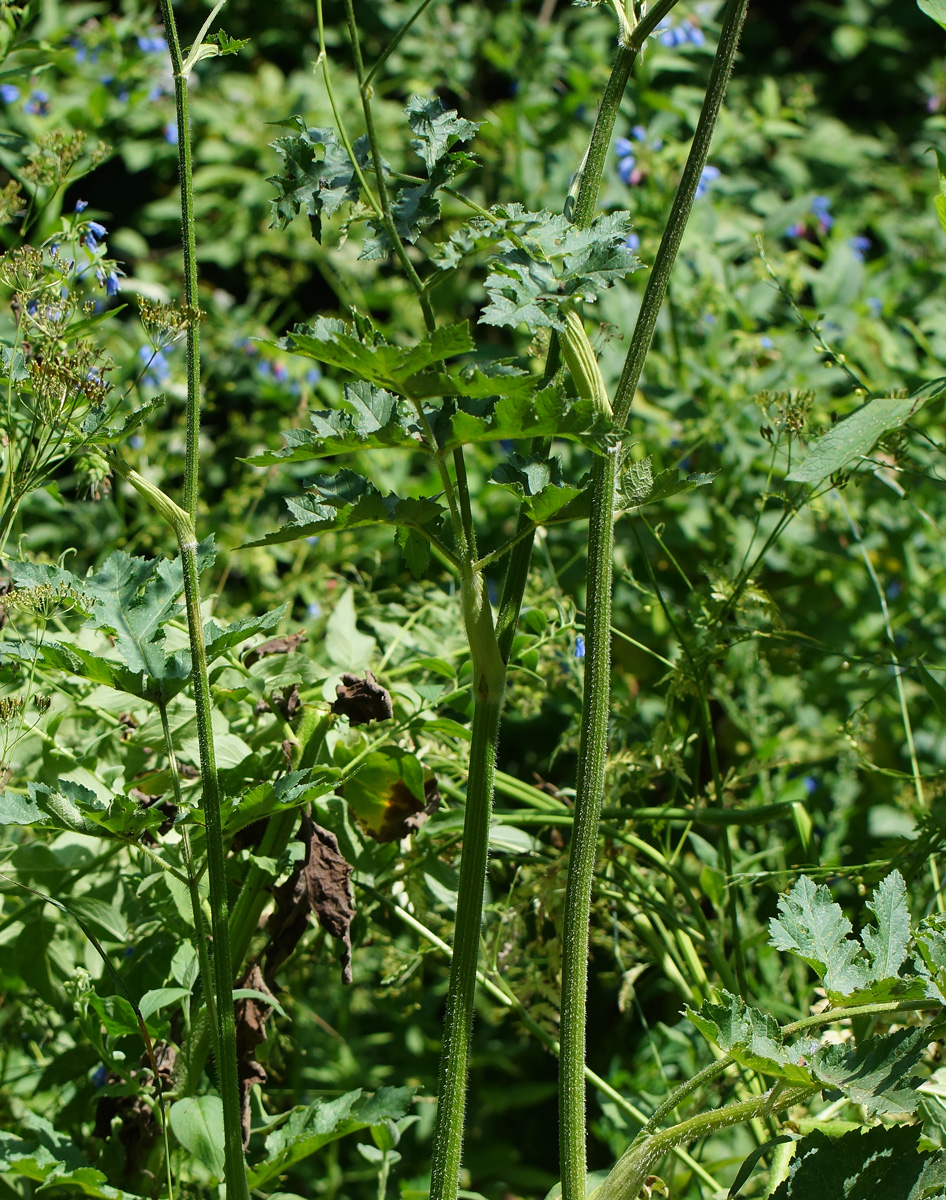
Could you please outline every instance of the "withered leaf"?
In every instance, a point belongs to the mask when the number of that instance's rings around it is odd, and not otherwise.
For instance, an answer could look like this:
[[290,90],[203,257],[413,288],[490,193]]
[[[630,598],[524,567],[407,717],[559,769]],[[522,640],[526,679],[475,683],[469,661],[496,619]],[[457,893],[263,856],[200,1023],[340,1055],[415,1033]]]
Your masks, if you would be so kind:
[[[238,1076],[241,1093],[241,1118],[244,1148],[249,1145],[251,1121],[249,1101],[252,1086],[265,1084],[267,1073],[256,1057],[256,1048],[267,1039],[265,1024],[273,1012],[273,1007],[254,997],[244,997],[235,1002],[235,1013],[238,1067]],[[240,988],[251,989],[271,995],[258,965],[254,963],[240,984]]]
[[352,982],[350,926],[354,915],[354,901],[350,878],[352,869],[339,850],[335,834],[315,824],[307,813],[303,817],[298,837],[305,845],[304,857],[286,882],[273,890],[277,905],[267,924],[270,940],[264,952],[266,975],[271,979],[281,963],[291,954],[304,932],[310,911],[328,933],[342,942],[341,964],[343,984]]
[[332,711],[338,715],[345,715],[349,717],[350,725],[354,727],[369,723],[372,720],[387,720],[392,718],[393,708],[390,693],[378,683],[376,678],[370,670],[366,670],[364,680],[351,673],[346,673],[341,676],[342,683],[336,686],[336,700],[331,706]]
[[292,684],[283,689],[281,694],[272,693],[268,702],[265,698],[260,698],[254,709],[254,714],[258,716],[274,710],[288,722],[290,723],[303,704],[299,692],[298,684]]
[[260,659],[266,656],[276,654],[290,654],[295,652],[300,644],[308,639],[305,631],[301,630],[297,633],[270,639],[251,649],[244,655],[243,662],[246,667],[251,666]]

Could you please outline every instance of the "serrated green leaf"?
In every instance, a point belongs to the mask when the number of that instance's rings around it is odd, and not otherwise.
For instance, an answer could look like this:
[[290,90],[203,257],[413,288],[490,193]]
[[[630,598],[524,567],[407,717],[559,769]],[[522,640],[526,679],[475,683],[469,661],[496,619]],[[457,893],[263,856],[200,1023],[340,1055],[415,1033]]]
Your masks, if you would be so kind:
[[284,349],[345,370],[382,388],[398,391],[415,375],[434,365],[474,349],[468,322],[441,326],[428,334],[412,347],[406,348],[389,343],[373,329],[366,335],[359,331],[356,325],[329,318],[318,318],[313,324],[296,328],[279,343]]
[[340,777],[340,770],[330,767],[290,772],[274,781],[267,780],[248,789],[233,801],[230,813],[224,817],[226,834],[230,836],[249,825],[274,813],[300,807],[323,795],[330,793]]
[[876,929],[866,925],[861,934],[863,944],[871,958],[871,973],[874,980],[881,980],[897,976],[907,956],[907,948],[911,939],[910,918],[906,897],[906,884],[899,872],[894,869],[875,889],[867,906],[874,915],[877,923]]
[[329,1143],[354,1132],[391,1120],[397,1121],[406,1114],[414,1089],[409,1087],[383,1087],[372,1096],[363,1096],[360,1088],[331,1100],[316,1099],[309,1106],[294,1109],[283,1124],[265,1139],[266,1159],[248,1172],[248,1183],[252,1189],[258,1188]]
[[482,323],[503,326],[527,325],[531,329],[542,327],[563,328],[562,304],[579,300],[593,302],[602,291],[641,265],[626,241],[633,227],[628,212],[601,214],[588,227],[578,228],[561,215],[544,212],[529,212],[516,205],[496,206],[491,212],[503,225],[503,236],[498,243],[499,254],[490,261],[490,271],[485,286],[491,301],[480,317]]
[[342,469],[333,476],[316,476],[309,482],[316,490],[314,494],[287,498],[286,503],[292,516],[292,522],[264,538],[247,544],[251,546],[271,545],[331,530],[349,529],[369,525],[387,525],[434,529],[440,522],[445,511],[441,505],[430,499],[399,498],[392,493],[385,496],[366,479],[347,469]]
[[845,997],[865,985],[869,979],[867,964],[859,960],[860,948],[849,936],[852,926],[833,899],[828,887],[815,885],[807,876],[801,876],[789,893],[779,898],[778,904],[779,916],[770,920],[770,943],[778,949],[795,953],[811,965],[822,979],[831,999]]
[[617,503],[619,508],[626,509],[638,508],[711,483],[717,473],[685,473],[671,467],[654,475],[651,457],[636,462],[630,462],[622,472],[618,485]]
[[400,527],[395,533],[396,540],[402,551],[402,556],[412,575],[416,579],[422,578],[429,566],[430,554],[430,542],[414,528]]
[[455,110],[446,110],[438,96],[426,98],[414,93],[410,99],[405,109],[411,131],[416,135],[411,141],[412,148],[423,159],[429,176],[433,173],[434,168],[457,142],[470,141],[474,136],[480,125],[460,117]]
[[[272,202],[272,228],[283,229],[303,210],[307,213],[314,238],[321,243],[323,215],[330,217],[345,203],[354,204],[358,199],[360,186],[357,174],[347,151],[337,141],[333,129],[307,128],[303,118],[297,115],[281,124],[299,129],[298,134],[277,139],[271,145],[284,160],[285,175],[271,177],[267,180],[277,190],[277,197]],[[367,138],[363,137],[354,143],[353,150],[359,168],[367,166],[369,151]]]
[[494,481],[510,489],[521,501],[524,509],[536,524],[544,524],[550,521],[568,505],[572,505],[585,492],[583,487],[573,487],[562,482],[559,459],[527,458],[513,453],[508,459],[494,470],[491,477]]
[[870,1113],[889,1114],[914,1111],[921,1097],[911,1080],[919,1068],[930,1034],[921,1027],[868,1038],[863,1046],[854,1047],[844,1044],[828,1044],[819,1047],[811,1056],[810,1067],[818,1081],[829,1087],[838,1089],[856,1103],[865,1106]]
[[101,832],[96,821],[88,815],[106,811],[106,806],[99,802],[94,792],[80,784],[67,780],[60,780],[54,785],[33,781],[27,782],[27,796],[6,792],[0,794],[0,824],[28,825],[45,824],[60,829],[87,834],[97,834]]
[[904,398],[881,397],[870,400],[835,425],[811,446],[807,455],[786,477],[788,481],[805,483],[815,487],[833,474],[867,455],[885,434],[902,426],[923,404],[940,396],[946,391],[946,380],[940,379],[926,385],[912,396]]
[[940,1152],[931,1153],[919,1151],[920,1125],[874,1125],[863,1131],[851,1131],[836,1139],[817,1131],[800,1140],[787,1177],[772,1194],[771,1200],[810,1200],[814,1197],[843,1200],[920,1200],[931,1195],[939,1198],[941,1191],[927,1191],[942,1185],[945,1156]]
[[218,54],[222,56],[236,54],[244,47],[249,44],[249,39],[242,39],[232,38],[222,29],[209,35],[208,42],[216,45],[218,49]]
[[784,1046],[781,1031],[775,1018],[747,1005],[739,998],[722,989],[719,1003],[705,1002],[698,1011],[686,1007],[686,1016],[708,1040],[746,1067],[793,1084],[813,1084],[813,1076],[804,1063],[806,1055],[813,1047],[813,1043],[806,1042],[790,1047]]

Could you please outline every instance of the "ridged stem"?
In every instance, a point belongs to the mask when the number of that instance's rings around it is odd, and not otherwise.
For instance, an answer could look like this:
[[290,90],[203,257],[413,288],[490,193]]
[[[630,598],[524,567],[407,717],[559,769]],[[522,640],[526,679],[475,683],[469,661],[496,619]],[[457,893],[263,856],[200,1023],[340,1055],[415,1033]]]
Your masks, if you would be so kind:
[[437,1117],[431,1166],[430,1200],[457,1200],[459,1185],[468,1071],[489,842],[490,820],[494,789],[495,763],[505,682],[505,667],[498,650],[485,583],[481,574],[472,574],[464,580],[464,614],[472,656],[474,708],[453,950],[440,1065]]
[[594,462],[589,539],[585,634],[586,642],[585,680],[579,748],[575,806],[564,910],[560,1043],[560,1162],[563,1200],[584,1200],[586,1168],[585,1090],[585,1042],[588,950],[591,897],[607,752],[607,733],[610,714],[611,626],[615,492],[620,453],[619,448]]
[[[588,597],[586,607],[586,658],[575,809],[564,917],[561,1019],[560,1096],[560,1150],[563,1200],[583,1200],[586,1194],[585,1037],[589,925],[595,856],[604,785],[611,680],[610,631],[615,487],[619,454],[596,463],[593,477],[588,560]],[[687,224],[733,64],[748,0],[727,0],[720,39],[698,125],[650,277],[613,405],[615,425],[623,429],[640,379],[675,258]]]

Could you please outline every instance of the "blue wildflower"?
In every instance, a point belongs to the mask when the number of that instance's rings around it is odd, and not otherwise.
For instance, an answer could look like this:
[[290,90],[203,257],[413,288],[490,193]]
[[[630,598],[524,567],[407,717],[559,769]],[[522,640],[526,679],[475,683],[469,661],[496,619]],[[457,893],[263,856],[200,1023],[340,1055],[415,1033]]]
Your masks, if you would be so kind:
[[129,439],[129,445],[131,449],[137,450],[142,448],[145,444],[145,440],[143,436],[139,434],[133,434]]
[[720,169],[714,166],[707,164],[704,168],[697,186],[695,196],[699,198],[708,192],[712,184],[721,174]]
[[120,291],[120,282],[116,272],[112,271],[107,276],[105,282],[106,292],[107,296],[114,296]]
[[307,616],[313,620],[318,618],[322,612],[322,606],[317,600],[308,604],[307,609]]
[[774,341],[770,336],[764,335],[760,338],[760,345],[767,350],[774,348]]
[[29,315],[35,315],[38,310],[38,300],[34,298],[28,301],[26,305],[26,310]]
[[76,201],[74,209],[74,212],[78,214],[84,211],[88,206],[88,201],[82,200],[81,199]]
[[308,384],[313,385],[317,384],[322,379],[322,373],[320,369],[317,365],[313,365],[306,371],[305,380]]
[[149,346],[142,346],[138,352],[138,357],[145,365],[143,381],[150,386],[158,388],[164,385],[170,377],[170,367],[165,354],[162,350],[154,350]]
[[668,16],[658,24],[655,31],[662,45],[671,48],[687,44],[702,46],[705,42],[705,36],[698,24],[690,18],[678,23],[673,23]]
[[626,248],[632,252],[636,252],[640,246],[640,240],[639,236],[636,232],[631,231],[625,240],[624,244]]
[[177,145],[179,139],[177,125],[170,122],[165,125],[163,133],[164,140],[171,145]]
[[636,185],[642,177],[640,169],[636,167],[636,160],[634,155],[628,154],[618,159],[617,172],[621,181],[630,186]]
[[576,636],[574,652],[574,657],[579,660],[584,660],[586,647],[584,636],[580,634]]
[[148,35],[138,35],[137,42],[140,50],[144,53],[163,53],[167,51],[168,47],[166,39],[155,32]]
[[49,112],[49,94],[40,89],[36,89],[31,94],[29,100],[24,103],[24,111],[29,115],[47,116]]
[[16,101],[20,95],[20,89],[15,84],[0,84],[0,98],[5,104],[10,104]]
[[314,545],[318,544],[319,540],[318,536],[313,535],[305,538],[306,543],[310,545]]
[[810,775],[806,775],[803,779],[803,784],[808,795],[812,795],[819,785],[816,778]]
[[872,316],[877,317],[880,315],[883,309],[883,301],[878,297],[868,297],[866,302]]
[[822,233],[825,234],[830,230],[834,222],[834,218],[830,213],[830,199],[822,195],[814,197],[811,203],[811,213],[816,216]]
[[107,1069],[104,1065],[100,1065],[95,1071],[92,1076],[92,1081],[98,1089],[106,1084],[108,1077],[108,1073]]
[[848,239],[848,244],[854,255],[860,261],[864,261],[866,252],[869,251],[872,245],[871,239],[865,236],[855,236]]
[[288,375],[288,369],[284,363],[277,362],[273,366],[273,377],[279,382],[285,381]]

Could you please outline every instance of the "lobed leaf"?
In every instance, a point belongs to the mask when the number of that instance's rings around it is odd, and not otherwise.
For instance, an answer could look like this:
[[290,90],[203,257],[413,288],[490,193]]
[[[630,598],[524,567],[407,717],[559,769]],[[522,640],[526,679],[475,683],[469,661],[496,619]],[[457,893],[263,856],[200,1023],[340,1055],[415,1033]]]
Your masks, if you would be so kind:
[[869,974],[866,963],[859,960],[860,946],[848,936],[853,928],[826,886],[815,885],[808,877],[802,876],[787,895],[780,897],[778,904],[779,916],[770,920],[770,943],[778,949],[793,952],[810,964],[823,980],[831,998],[848,996],[868,982]]
[[[306,211],[314,237],[321,243],[323,216],[332,216],[344,203],[353,204],[359,199],[360,185],[356,170],[346,149],[338,143],[333,129],[308,128],[301,116],[296,115],[281,124],[300,130],[297,134],[276,139],[271,145],[283,159],[285,174],[268,178],[278,193],[272,203],[272,228],[283,229],[300,213]],[[369,154],[368,139],[362,136],[352,145],[359,168],[367,167]]]

